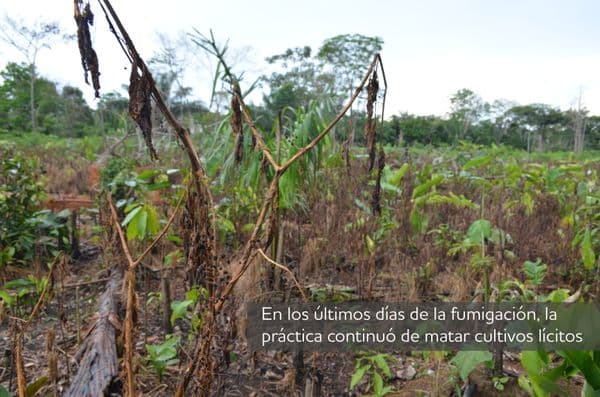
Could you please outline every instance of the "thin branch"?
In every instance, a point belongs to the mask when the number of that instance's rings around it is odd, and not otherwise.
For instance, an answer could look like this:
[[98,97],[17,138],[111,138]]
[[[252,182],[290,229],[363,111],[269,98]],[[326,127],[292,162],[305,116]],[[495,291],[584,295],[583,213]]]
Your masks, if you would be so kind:
[[301,294],[303,298],[304,302],[308,302],[308,299],[302,287],[291,270],[287,267],[278,263],[266,255],[262,249],[258,247],[258,253],[260,253],[263,257],[266,260],[273,265],[288,273],[292,279]]
[[376,56],[371,63],[363,79],[356,89],[353,95],[344,107],[325,129],[320,132],[311,142],[299,150],[281,166],[282,172],[286,170],[296,161],[320,142],[342,118],[351,107],[360,94],[372,72],[378,64],[378,59]]
[[116,210],[112,202],[112,198],[109,191],[106,196],[111,212],[113,223],[116,229],[119,236],[121,246],[124,253],[127,259],[128,263],[128,267],[133,267],[134,261],[132,257],[125,237],[122,228],[120,224]]

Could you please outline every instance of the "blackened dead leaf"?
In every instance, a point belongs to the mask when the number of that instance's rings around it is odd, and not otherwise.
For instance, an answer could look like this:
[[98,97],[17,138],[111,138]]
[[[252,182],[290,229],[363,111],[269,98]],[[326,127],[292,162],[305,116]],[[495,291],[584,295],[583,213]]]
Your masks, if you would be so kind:
[[130,79],[129,92],[129,114],[138,125],[142,131],[144,138],[152,159],[159,159],[152,143],[152,124],[151,117],[152,113],[151,102],[152,83],[144,70],[140,76],[137,64],[133,62]]
[[243,140],[244,142],[241,108],[238,96],[238,92],[239,88],[234,87],[234,92],[232,96],[231,103],[231,116],[230,123],[232,130],[236,137],[235,154],[235,160],[237,164],[242,160],[243,156]]
[[376,136],[375,121],[373,117],[374,109],[374,105],[376,101],[379,87],[377,72],[375,70],[370,79],[367,88],[368,95],[367,102],[367,122],[365,126],[365,138],[367,143],[369,155],[369,172],[373,169],[375,158],[375,150]]
[[372,210],[375,215],[381,215],[381,180],[383,172],[385,165],[385,154],[383,148],[380,148],[377,161],[377,172],[375,188],[372,197]]
[[83,3],[81,0],[74,0],[74,16],[77,26],[77,30],[78,44],[80,52],[81,60],[84,71],[85,82],[89,85],[88,72],[91,74],[93,87],[95,91],[95,97],[100,98],[99,91],[100,87],[99,78],[99,65],[97,55],[92,46],[91,35],[90,36],[89,26],[93,25],[94,16],[88,2],[82,9]]

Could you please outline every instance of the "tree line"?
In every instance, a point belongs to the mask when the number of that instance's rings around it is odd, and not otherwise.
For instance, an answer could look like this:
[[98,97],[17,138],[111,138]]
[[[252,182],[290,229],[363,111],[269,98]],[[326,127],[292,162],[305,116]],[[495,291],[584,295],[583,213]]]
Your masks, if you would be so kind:
[[[454,145],[462,141],[486,145],[505,145],[529,151],[600,149],[600,116],[591,115],[581,104],[575,109],[564,110],[542,103],[521,105],[507,100],[497,100],[487,104],[477,93],[465,88],[454,93],[450,98],[450,112],[445,115],[430,115],[426,116],[402,113],[391,116],[377,126],[380,140],[391,145]],[[294,123],[298,109],[308,109],[314,102],[334,111],[349,97],[358,84],[364,68],[376,53],[381,51],[384,43],[381,38],[354,34],[345,34],[326,39],[316,51],[309,46],[291,48],[265,59],[273,71],[262,76],[250,86],[250,90],[262,88],[263,93],[262,102],[252,106],[258,126],[268,132],[277,125]],[[87,135],[111,133],[118,129],[131,126],[126,117],[127,99],[117,92],[102,94],[94,110],[87,104],[80,88],[68,85],[60,87],[58,83],[38,75],[35,63],[39,48],[35,47],[35,56],[25,54],[26,63],[9,62],[0,73],[0,132],[14,132],[33,131],[67,137],[82,137]],[[208,106],[202,101],[191,98],[192,88],[182,85],[182,74],[189,65],[178,61],[179,52],[188,50],[166,39],[150,63],[160,88],[168,102],[180,116],[189,122],[202,125],[206,120],[217,120],[225,116],[221,109],[227,109],[227,103],[213,109],[213,104],[228,96],[217,88],[222,72],[218,68],[214,72],[212,97]],[[366,118],[363,105],[353,108],[333,134],[334,139],[351,144],[364,144],[362,134]],[[25,33],[35,37],[36,29],[29,29]],[[191,43],[197,43],[193,34],[189,34]],[[49,31],[56,35],[58,31],[54,28]]]

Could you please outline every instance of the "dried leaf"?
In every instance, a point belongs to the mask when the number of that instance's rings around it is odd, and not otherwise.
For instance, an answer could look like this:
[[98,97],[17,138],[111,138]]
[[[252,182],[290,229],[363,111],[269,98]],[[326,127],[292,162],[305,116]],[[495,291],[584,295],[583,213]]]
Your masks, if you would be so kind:
[[376,71],[374,71],[369,81],[367,88],[368,95],[367,102],[367,122],[365,126],[365,139],[367,143],[369,155],[369,172],[373,169],[375,158],[376,131],[375,127],[376,123],[373,117],[374,109],[374,105],[376,101],[379,88],[378,76]]
[[244,139],[243,134],[243,129],[241,108],[238,96],[235,87],[234,92],[232,96],[231,103],[231,108],[232,116],[231,114],[230,124],[233,132],[236,136],[235,157],[236,164],[242,161],[243,155],[243,143]]
[[144,138],[152,159],[159,159],[152,143],[152,123],[151,118],[152,114],[151,101],[152,83],[147,74],[148,72],[143,68],[140,76],[138,65],[134,62],[132,65],[132,69],[130,77],[129,94],[129,114],[138,125],[142,131]]
[[100,98],[99,91],[100,87],[99,78],[99,65],[97,55],[93,48],[89,28],[93,24],[94,16],[88,3],[82,8],[83,2],[80,0],[74,0],[74,16],[77,26],[77,35],[82,65],[84,70],[85,83],[89,84],[88,76],[88,72],[91,74],[93,87],[95,91],[95,97]]
[[375,187],[372,198],[372,208],[373,214],[380,215],[381,211],[381,206],[380,202],[381,198],[381,180],[383,172],[385,165],[385,154],[383,148],[380,148],[377,165],[377,174]]

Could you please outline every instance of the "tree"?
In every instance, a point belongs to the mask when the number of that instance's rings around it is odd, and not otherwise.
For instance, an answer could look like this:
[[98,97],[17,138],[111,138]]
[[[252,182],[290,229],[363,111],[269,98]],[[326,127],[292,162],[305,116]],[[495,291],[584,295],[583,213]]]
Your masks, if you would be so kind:
[[357,86],[373,56],[381,51],[384,42],[382,38],[366,36],[359,34],[345,34],[326,39],[323,43],[318,52],[317,57],[321,62],[322,67],[329,70],[335,77],[335,82],[338,87],[343,87],[348,95],[352,95],[353,89]]
[[450,125],[454,135],[455,143],[465,137],[471,127],[479,122],[481,118],[489,112],[489,104],[485,103],[480,96],[469,89],[464,88],[459,90],[450,97],[451,106],[450,119]]
[[[358,34],[343,34],[325,40],[319,51],[317,56],[321,61],[321,67],[325,69],[329,69],[335,77],[336,86],[342,89],[338,95],[338,100],[342,100],[346,95],[351,96],[355,88],[364,74],[367,66],[370,62],[374,55],[381,51],[383,43],[383,39],[379,37],[371,37]],[[352,107],[350,110],[349,140],[349,144],[353,146],[355,139],[355,119]],[[345,96],[343,89],[347,90]]]
[[266,60],[269,64],[277,66],[280,70],[274,72],[269,76],[263,76],[262,80],[268,84],[270,89],[269,95],[264,95],[263,100],[272,117],[276,117],[278,113],[287,107],[297,108],[301,107],[306,108],[311,100],[324,100],[326,96],[330,94],[334,88],[335,76],[323,71],[319,65],[318,59],[312,56],[312,49],[309,45],[304,47],[290,48],[284,52],[267,58]]
[[[281,53],[267,58],[266,62],[278,68],[268,76],[263,76],[262,80],[269,85],[269,94],[263,96],[263,100],[272,121],[278,116],[279,112],[288,107],[297,108],[302,107],[306,109],[311,101],[325,102],[330,100],[337,106],[350,95],[364,74],[367,67],[374,55],[381,50],[383,43],[382,38],[365,36],[358,34],[345,34],[326,39],[315,55],[310,46],[290,48]],[[351,113],[351,132],[354,128],[354,118]]]
[[35,86],[37,75],[36,65],[39,52],[45,48],[49,49],[53,41],[61,37],[66,40],[69,36],[61,35],[61,31],[57,22],[37,22],[32,26],[26,26],[23,21],[17,20],[5,15],[4,22],[0,27],[0,39],[13,47],[23,55],[28,65],[30,97],[30,114],[31,130],[37,130],[36,118],[35,97]]
[[92,110],[88,106],[83,96],[83,92],[79,88],[70,86],[64,86],[62,90],[60,107],[58,114],[60,121],[60,134],[69,137],[81,137],[85,135],[87,131],[94,123]]
[[579,153],[583,151],[584,147],[586,123],[586,119],[587,111],[582,105],[582,95],[581,91],[578,100],[578,105],[577,109],[573,109],[569,112],[572,116],[573,121],[574,139],[574,152]]
[[545,104],[529,104],[531,105],[517,106],[513,107],[509,112],[512,121],[509,128],[509,133],[514,141],[516,136],[520,136],[521,143],[517,145],[515,141],[512,142],[513,146],[524,146],[529,153],[535,145],[538,151],[543,151],[553,137],[556,142],[556,138],[560,139],[565,125],[566,117],[560,110]]
[[[35,91],[38,95],[34,98],[35,114],[35,123],[38,127],[38,131],[49,134],[59,134],[69,136],[81,136],[94,125],[93,113],[83,98],[83,93],[76,87],[64,86],[60,95],[56,83],[42,77],[37,77],[35,81]],[[25,131],[30,128],[29,111],[30,96],[29,79],[29,67],[25,64],[9,63],[4,70],[0,72],[2,83],[0,87],[0,128],[12,131]]]

